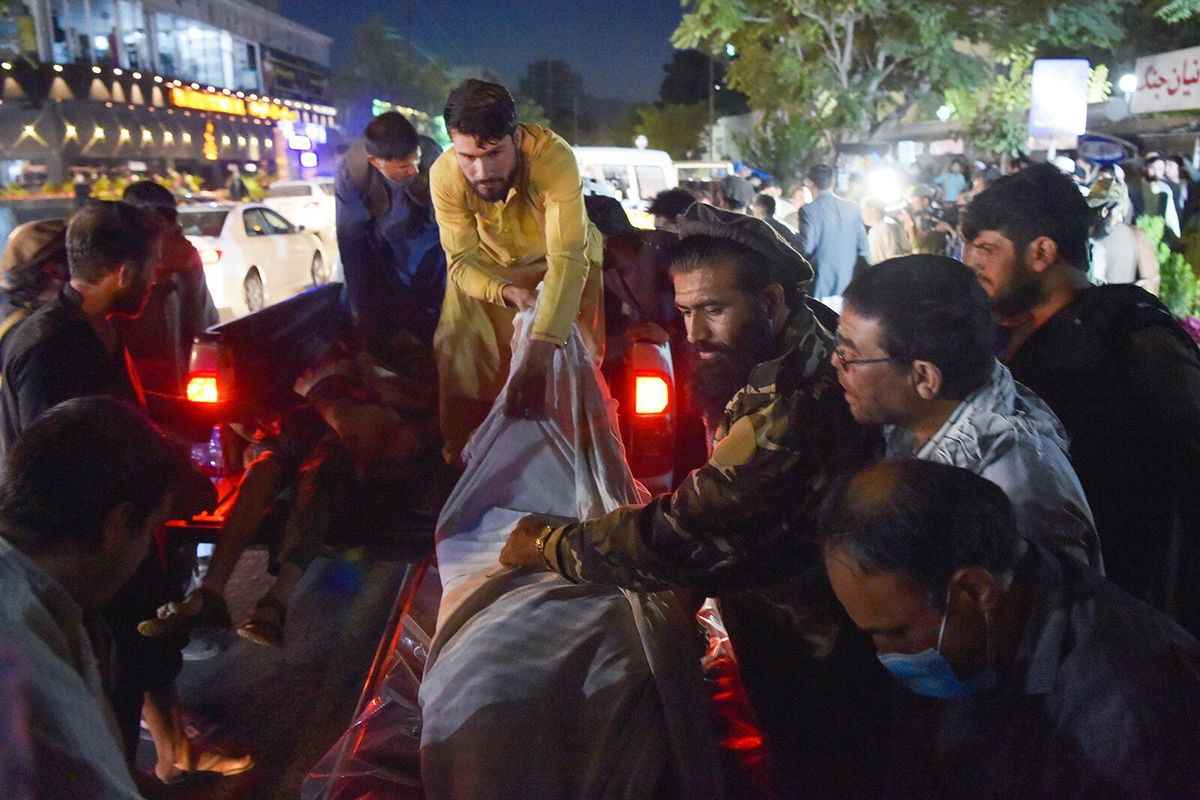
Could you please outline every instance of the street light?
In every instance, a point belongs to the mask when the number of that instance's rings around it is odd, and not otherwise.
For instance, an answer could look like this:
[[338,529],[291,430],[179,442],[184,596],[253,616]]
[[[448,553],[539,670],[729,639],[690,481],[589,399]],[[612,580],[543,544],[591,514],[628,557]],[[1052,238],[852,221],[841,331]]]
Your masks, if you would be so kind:
[[1127,73],[1122,75],[1118,82],[1118,88],[1124,93],[1128,95],[1133,93],[1137,90],[1138,84],[1137,74],[1133,73]]

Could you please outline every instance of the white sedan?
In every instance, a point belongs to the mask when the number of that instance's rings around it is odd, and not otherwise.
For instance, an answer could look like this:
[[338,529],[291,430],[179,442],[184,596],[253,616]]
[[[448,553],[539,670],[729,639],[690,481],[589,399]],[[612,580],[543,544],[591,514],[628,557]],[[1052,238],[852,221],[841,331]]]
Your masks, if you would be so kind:
[[321,236],[327,243],[336,237],[334,185],[334,178],[328,177],[309,180],[278,180],[267,187],[267,195],[262,202],[286,218]]
[[274,210],[260,204],[211,203],[197,206],[184,206],[179,209],[179,222],[185,235],[199,251],[203,262],[208,287],[223,320],[259,310],[267,305],[290,297],[311,286],[324,284],[330,280],[332,265],[321,238],[303,227],[294,225]]

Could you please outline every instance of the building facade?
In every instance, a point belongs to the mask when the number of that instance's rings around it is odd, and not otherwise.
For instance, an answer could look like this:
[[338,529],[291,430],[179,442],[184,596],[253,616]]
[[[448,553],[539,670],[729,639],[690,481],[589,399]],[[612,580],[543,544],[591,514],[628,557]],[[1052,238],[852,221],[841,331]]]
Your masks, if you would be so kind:
[[152,172],[178,169],[204,175],[210,186],[223,180],[229,166],[291,176],[315,169],[324,155],[332,163],[331,131],[337,127],[329,96],[330,38],[279,15],[276,3],[239,0],[9,0],[7,16],[0,16],[0,166],[0,181],[11,182],[17,169],[60,183],[74,170],[121,168]]

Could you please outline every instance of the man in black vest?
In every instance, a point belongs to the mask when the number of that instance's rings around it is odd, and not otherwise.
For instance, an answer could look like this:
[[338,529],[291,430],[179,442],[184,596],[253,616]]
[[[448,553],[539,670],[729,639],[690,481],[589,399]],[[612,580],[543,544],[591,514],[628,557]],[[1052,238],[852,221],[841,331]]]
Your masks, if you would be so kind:
[[394,110],[377,116],[365,129],[363,141],[352,146],[340,164],[335,183],[337,234],[346,287],[346,299],[357,323],[368,332],[386,337],[403,327],[426,343],[431,343],[445,290],[446,266],[429,195],[428,168],[441,152],[433,140],[419,135],[405,117]]
[[1072,462],[1092,508],[1103,551],[1107,577],[1126,591],[1168,613],[1192,632],[1200,631],[1200,352],[1158,299],[1135,285],[1092,286],[1087,279],[1089,209],[1074,183],[1052,165],[1040,164],[997,181],[970,204],[963,218],[964,261],[976,271],[999,321],[1000,357],[1018,381],[1034,390],[1056,413],[1069,435]]

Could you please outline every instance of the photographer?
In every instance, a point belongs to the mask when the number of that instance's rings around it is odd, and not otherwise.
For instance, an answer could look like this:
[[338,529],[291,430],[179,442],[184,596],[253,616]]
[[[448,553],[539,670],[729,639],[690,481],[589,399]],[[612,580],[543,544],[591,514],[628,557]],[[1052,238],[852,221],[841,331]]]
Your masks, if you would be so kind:
[[943,209],[935,200],[936,190],[927,184],[915,184],[907,190],[906,196],[908,211],[902,218],[914,253],[944,255],[954,235],[954,228],[946,219]]

